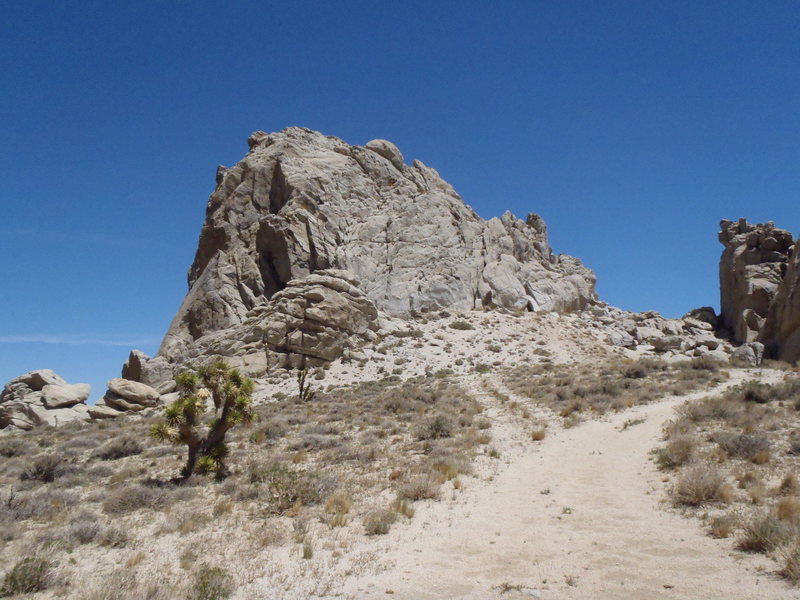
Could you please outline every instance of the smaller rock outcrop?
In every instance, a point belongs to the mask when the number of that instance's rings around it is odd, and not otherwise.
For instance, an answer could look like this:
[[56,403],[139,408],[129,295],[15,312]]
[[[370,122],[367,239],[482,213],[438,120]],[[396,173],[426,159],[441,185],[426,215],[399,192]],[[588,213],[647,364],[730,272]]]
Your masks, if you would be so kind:
[[351,272],[337,269],[325,269],[288,282],[285,288],[275,293],[267,304],[257,306],[247,313],[242,323],[226,330],[210,333],[199,338],[192,343],[170,344],[165,341],[165,347],[169,349],[168,356],[175,369],[195,367],[221,358],[252,376],[264,375],[272,367],[305,367],[325,364],[341,356],[345,351],[377,338],[378,311],[375,305],[358,286],[359,282]]
[[[101,410],[108,409],[120,412],[135,413],[157,406],[161,398],[161,394],[156,390],[146,384],[122,378],[115,378],[108,381],[108,389],[103,397],[96,404]],[[105,416],[112,416],[107,410]]]
[[90,420],[89,410],[85,403],[91,393],[91,386],[87,384],[70,384],[52,370],[38,370],[27,373],[8,382],[0,395],[0,429],[28,430],[41,426],[58,426],[69,422]]
[[773,222],[754,225],[742,218],[735,222],[723,220],[720,224],[719,240],[725,247],[720,260],[720,293],[721,303],[720,326],[726,330],[735,342],[746,343],[757,339],[786,272],[789,259],[794,243],[791,233],[775,227]]
[[167,394],[175,390],[174,374],[172,367],[164,357],[151,358],[139,350],[133,350],[130,354],[129,358],[122,368],[122,378],[128,380],[145,384],[153,388],[161,394]]

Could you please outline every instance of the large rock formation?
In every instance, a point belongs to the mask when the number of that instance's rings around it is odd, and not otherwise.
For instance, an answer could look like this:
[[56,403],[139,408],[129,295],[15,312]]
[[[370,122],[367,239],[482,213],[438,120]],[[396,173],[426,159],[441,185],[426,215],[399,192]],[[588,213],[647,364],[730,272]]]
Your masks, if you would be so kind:
[[793,243],[792,235],[788,231],[776,228],[772,222],[754,225],[741,218],[738,222],[723,220],[720,225],[719,241],[725,246],[720,262],[720,288],[721,306],[720,325],[729,331],[736,342],[749,342],[757,339],[785,273]]
[[800,360],[800,252],[796,243],[787,266],[786,273],[769,310],[764,326],[761,331],[759,338],[765,345],[770,356],[793,363]]
[[150,376],[152,386],[167,378],[166,364],[193,364],[217,355],[236,362],[253,374],[261,374],[271,364],[295,365],[334,359],[348,346],[372,335],[378,311],[390,316],[402,316],[445,308],[500,307],[515,310],[573,311],[583,309],[596,299],[593,274],[575,258],[551,253],[543,220],[531,214],[524,223],[509,214],[486,221],[480,218],[436,172],[419,161],[407,166],[399,150],[387,140],[374,140],[361,148],[307,129],[291,128],[272,134],[256,132],[248,140],[250,151],[235,167],[217,169],[217,188],[210,198],[196,256],[189,272],[189,290],[155,358],[127,368],[132,379]]
[[0,429],[29,430],[39,426],[56,426],[75,421],[86,421],[90,419],[89,410],[85,403],[90,394],[91,388],[90,384],[70,384],[52,370],[38,370],[27,373],[8,382],[0,395]]
[[776,228],[772,222],[754,225],[741,218],[738,222],[722,221],[719,239],[725,246],[720,263],[721,307],[720,324],[728,329],[734,341],[749,345],[741,353],[750,353],[760,360],[760,353],[765,350],[767,356],[793,362],[800,360],[800,253],[790,232]]

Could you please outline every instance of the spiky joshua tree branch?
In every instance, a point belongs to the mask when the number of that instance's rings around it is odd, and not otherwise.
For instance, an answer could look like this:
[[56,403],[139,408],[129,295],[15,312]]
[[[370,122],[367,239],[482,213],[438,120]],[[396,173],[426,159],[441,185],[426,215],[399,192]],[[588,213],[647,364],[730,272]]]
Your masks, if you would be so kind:
[[[214,471],[219,478],[227,474],[225,460],[229,451],[224,441],[227,432],[236,425],[252,422],[253,416],[251,398],[255,383],[221,360],[209,366],[199,368],[196,373],[184,371],[175,378],[180,397],[165,408],[163,421],[152,426],[151,436],[179,445],[186,445],[188,450],[187,462],[182,472],[183,479],[187,479],[196,471],[206,472]],[[208,403],[209,397],[213,403],[213,414]]]

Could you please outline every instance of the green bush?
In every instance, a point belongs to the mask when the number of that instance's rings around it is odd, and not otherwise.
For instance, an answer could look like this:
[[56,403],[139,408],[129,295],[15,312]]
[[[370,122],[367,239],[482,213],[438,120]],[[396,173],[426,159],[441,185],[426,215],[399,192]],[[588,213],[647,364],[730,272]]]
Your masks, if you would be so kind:
[[21,560],[5,575],[0,591],[0,595],[5,596],[33,593],[45,590],[51,584],[53,564],[48,561],[38,557],[26,557]]
[[280,514],[288,510],[297,503],[304,505],[311,505],[319,503],[327,486],[317,473],[293,470],[281,463],[274,462],[263,466],[252,466],[250,470],[250,482],[259,487],[262,497],[266,496],[269,502],[271,510]]
[[230,597],[235,589],[232,578],[226,570],[220,567],[212,567],[206,564],[202,564],[195,575],[193,583],[187,595],[187,600],[222,600]]
[[449,323],[449,327],[456,330],[473,330],[474,326],[470,323],[466,321],[459,320]]

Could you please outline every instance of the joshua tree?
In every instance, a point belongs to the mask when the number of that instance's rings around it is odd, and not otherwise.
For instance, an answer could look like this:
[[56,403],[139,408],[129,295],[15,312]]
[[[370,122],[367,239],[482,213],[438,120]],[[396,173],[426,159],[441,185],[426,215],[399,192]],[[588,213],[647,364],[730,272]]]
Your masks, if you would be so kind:
[[[228,450],[224,440],[228,430],[238,424],[252,421],[251,397],[254,387],[254,382],[224,362],[217,362],[210,366],[199,368],[196,373],[184,372],[175,377],[180,397],[164,409],[165,420],[151,427],[151,436],[177,444],[185,444],[188,449],[188,458],[182,474],[187,480],[196,470],[215,471],[219,478],[226,475],[225,460]],[[207,401],[209,397],[213,400],[214,409],[212,417],[205,423],[202,418],[207,409]]]
[[310,382],[306,382],[308,373],[306,369],[302,369],[297,371],[297,379],[299,390],[299,400],[302,402],[309,402],[314,399],[316,392],[312,390]]

